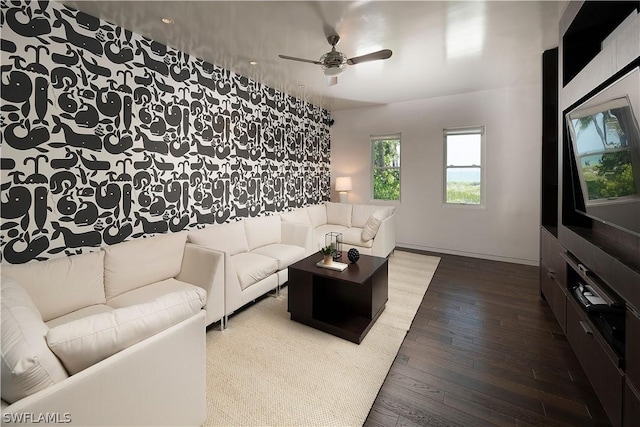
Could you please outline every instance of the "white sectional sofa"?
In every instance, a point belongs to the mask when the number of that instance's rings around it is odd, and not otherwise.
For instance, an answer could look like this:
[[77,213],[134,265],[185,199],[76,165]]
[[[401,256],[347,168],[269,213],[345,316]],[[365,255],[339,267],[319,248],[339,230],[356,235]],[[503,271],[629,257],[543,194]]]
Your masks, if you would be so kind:
[[395,228],[395,208],[391,206],[339,203],[328,202],[324,204],[315,205],[295,210],[281,215],[283,223],[300,223],[310,225],[313,229],[314,252],[325,246],[325,235],[330,232],[337,232],[342,233],[343,243],[343,252],[355,247],[360,253],[381,257],[386,257],[394,250],[396,241]]
[[[35,263],[2,266],[2,422],[44,424],[42,417],[75,425],[202,425],[206,416],[206,394],[205,326],[212,319],[223,314],[222,286],[223,258],[218,252],[186,243],[187,233],[182,232],[125,242],[91,253]],[[218,314],[209,316],[202,307]]]
[[228,316],[244,305],[273,290],[278,291],[280,286],[288,280],[288,266],[309,255],[315,251],[312,241],[312,230],[308,225],[282,222],[279,215],[246,219],[232,223],[218,224],[189,232],[189,242],[218,251],[224,256],[224,305],[225,323]]
[[249,219],[182,232],[135,240],[102,248],[97,252],[36,263],[2,266],[2,422],[44,424],[43,419],[78,425],[202,425],[206,415],[205,379],[206,375],[205,326],[219,320],[223,329],[229,315],[246,304],[279,287],[288,280],[288,266],[324,247],[326,232],[340,232],[343,236],[343,251],[355,246],[362,253],[386,258],[395,248],[394,208],[388,206],[326,203],[278,215]]

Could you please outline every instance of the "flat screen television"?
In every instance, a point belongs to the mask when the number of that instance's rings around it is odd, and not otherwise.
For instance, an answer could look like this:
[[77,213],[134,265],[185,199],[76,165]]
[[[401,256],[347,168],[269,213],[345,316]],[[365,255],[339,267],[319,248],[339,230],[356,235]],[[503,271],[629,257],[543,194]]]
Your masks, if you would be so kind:
[[640,68],[636,68],[568,112],[566,116],[570,146],[575,210],[581,214],[640,237],[640,131],[638,125],[640,110]]

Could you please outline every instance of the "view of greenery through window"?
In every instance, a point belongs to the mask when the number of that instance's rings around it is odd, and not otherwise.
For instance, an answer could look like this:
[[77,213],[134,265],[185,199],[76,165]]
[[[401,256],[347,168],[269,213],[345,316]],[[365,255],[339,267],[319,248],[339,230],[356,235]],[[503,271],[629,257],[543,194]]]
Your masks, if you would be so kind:
[[445,178],[446,182],[445,203],[456,204],[466,204],[477,205],[481,204],[482,186],[481,178],[482,140],[483,128],[445,130],[445,149],[446,153],[445,166]]
[[373,165],[372,170],[373,178],[373,199],[382,200],[400,200],[400,135],[387,137],[372,137],[372,161]]
[[571,120],[577,136],[577,151],[588,196],[588,200],[607,199],[622,197],[637,194],[632,166],[631,154],[627,139],[618,117],[622,117],[625,113],[622,108],[614,108],[601,112]]
[[448,172],[448,175],[446,193],[446,203],[461,204],[472,204],[479,205],[481,201],[481,184],[479,180],[469,181],[462,180],[457,178]]

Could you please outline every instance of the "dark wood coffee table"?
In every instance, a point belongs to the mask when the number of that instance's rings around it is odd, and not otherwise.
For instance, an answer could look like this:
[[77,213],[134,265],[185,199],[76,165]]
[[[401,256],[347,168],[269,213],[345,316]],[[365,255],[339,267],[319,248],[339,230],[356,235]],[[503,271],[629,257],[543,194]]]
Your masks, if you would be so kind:
[[[293,320],[356,343],[360,344],[377,319],[384,310],[388,295],[388,260],[384,258],[362,255],[356,264],[351,264],[342,272],[315,266],[323,257],[320,253],[316,253],[288,267],[288,310]],[[346,251],[342,256],[343,261],[348,262]]]

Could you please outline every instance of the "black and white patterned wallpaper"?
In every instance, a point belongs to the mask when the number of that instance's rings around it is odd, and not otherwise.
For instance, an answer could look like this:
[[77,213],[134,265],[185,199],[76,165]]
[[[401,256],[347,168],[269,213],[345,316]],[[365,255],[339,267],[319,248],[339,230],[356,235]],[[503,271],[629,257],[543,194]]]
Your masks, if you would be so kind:
[[1,5],[1,100],[0,117],[1,141],[1,244],[3,262],[22,263],[89,251],[93,248],[157,233],[173,232],[307,205],[329,199],[329,112],[189,55],[57,3],[2,0]]

